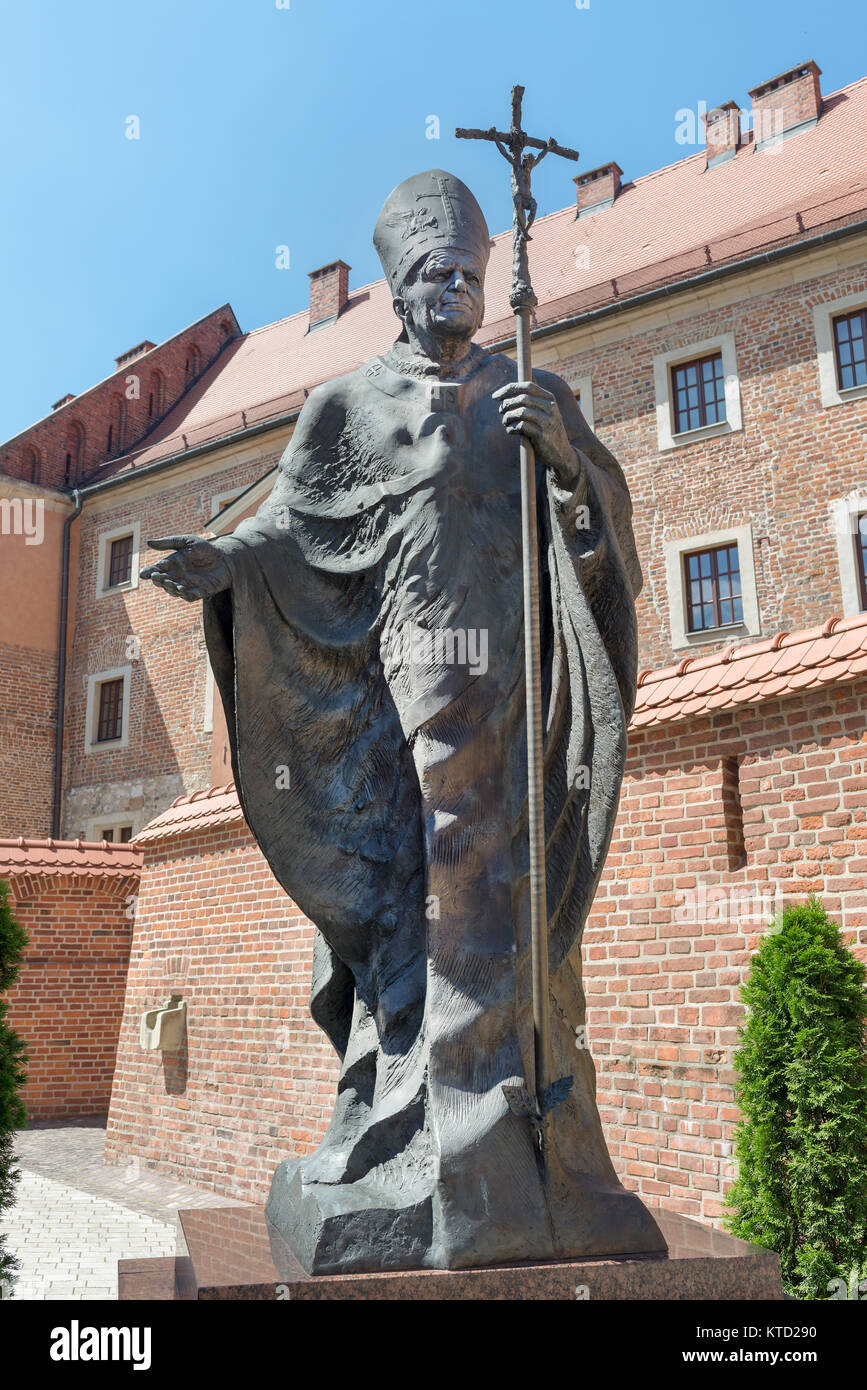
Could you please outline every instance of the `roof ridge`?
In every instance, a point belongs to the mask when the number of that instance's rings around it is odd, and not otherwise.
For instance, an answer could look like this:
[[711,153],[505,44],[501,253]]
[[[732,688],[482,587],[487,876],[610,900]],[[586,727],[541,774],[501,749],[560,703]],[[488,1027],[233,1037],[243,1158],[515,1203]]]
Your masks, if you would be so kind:
[[136,852],[128,842],[101,840],[83,840],[79,838],[72,840],[57,839],[52,837],[45,838],[24,836],[0,837],[0,848],[10,848],[64,850],[73,849],[83,851],[99,850],[113,852]]
[[225,784],[219,784],[187,794],[182,795],[172,801],[166,811],[182,806],[228,794],[237,791],[233,780]]

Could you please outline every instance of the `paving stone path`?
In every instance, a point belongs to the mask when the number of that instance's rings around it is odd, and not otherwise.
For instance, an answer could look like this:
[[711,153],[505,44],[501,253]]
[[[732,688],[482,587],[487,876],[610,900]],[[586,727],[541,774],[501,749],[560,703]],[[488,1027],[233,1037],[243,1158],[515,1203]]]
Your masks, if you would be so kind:
[[235,1198],[226,1197],[156,1174],[134,1160],[124,1166],[104,1164],[105,1121],[96,1119],[39,1126],[19,1133],[16,1144],[17,1163],[21,1173],[14,1206],[0,1217],[9,1249],[21,1262],[11,1287],[3,1290],[4,1299],[116,1299],[118,1258],[170,1255],[186,1251],[177,1216],[177,1208],[241,1205]]

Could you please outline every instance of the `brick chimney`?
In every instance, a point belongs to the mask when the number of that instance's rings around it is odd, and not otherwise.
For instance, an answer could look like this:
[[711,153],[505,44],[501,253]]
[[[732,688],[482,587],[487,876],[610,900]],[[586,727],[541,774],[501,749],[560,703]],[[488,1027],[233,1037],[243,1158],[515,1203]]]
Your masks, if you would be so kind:
[[51,410],[55,411],[61,408],[77,397],[72,393],[68,393],[51,405]]
[[617,164],[612,162],[578,175],[574,179],[577,190],[577,211],[576,216],[580,218],[604,210],[612,205],[619,192],[622,171]]
[[350,266],[341,260],[337,260],[309,273],[310,283],[310,306],[308,331],[334,321],[347,303]]
[[822,100],[819,78],[822,72],[813,60],[805,64],[800,64],[750,90],[749,94],[752,101],[752,121],[756,147],[814,126],[821,112]]
[[707,168],[711,168],[733,157],[739,147],[741,135],[740,118],[740,109],[736,102],[728,101],[708,112],[704,116],[706,145],[707,149]]
[[131,349],[123,353],[115,359],[117,369],[129,364],[157,346],[149,340],[143,340],[142,342]]

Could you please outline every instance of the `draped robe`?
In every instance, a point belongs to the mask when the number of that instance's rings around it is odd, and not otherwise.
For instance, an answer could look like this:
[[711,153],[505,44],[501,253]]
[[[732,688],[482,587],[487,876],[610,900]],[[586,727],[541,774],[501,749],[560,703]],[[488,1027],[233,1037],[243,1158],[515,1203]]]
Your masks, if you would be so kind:
[[533,1084],[520,488],[517,438],[505,432],[492,392],[517,375],[512,360],[474,350],[476,366],[461,382],[403,374],[381,357],[311,393],[283,457],[273,492],[254,517],[217,542],[231,570],[232,587],[205,603],[205,635],[226,713],[236,784],[246,819],[280,883],[316,926],[311,1011],[342,1059],[336,1101],[328,1133],[314,1154],[279,1165],[267,1209],[269,1218],[311,1272],[475,1265],[665,1248],[652,1217],[616,1180],[595,1106],[595,1071],[583,1038],[580,938],[606,853],[616,812],[636,676],[634,597],[640,585],[627,487],[617,462],[591,432],[565,382],[540,370],[535,378],[557,398],[578,465],[576,486],[565,489],[537,462],[548,899],[554,1076],[573,1076],[571,1095],[553,1111],[551,1144],[542,1163],[531,1123],[510,1111],[502,1087]]

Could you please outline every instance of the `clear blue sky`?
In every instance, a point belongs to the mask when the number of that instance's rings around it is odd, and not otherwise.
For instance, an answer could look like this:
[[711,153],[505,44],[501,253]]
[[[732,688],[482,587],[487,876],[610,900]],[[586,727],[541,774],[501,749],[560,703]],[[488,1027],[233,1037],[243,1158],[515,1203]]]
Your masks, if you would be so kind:
[[[629,180],[692,152],[675,141],[677,109],[734,99],[747,106],[746,89],[800,61],[816,58],[826,93],[865,75],[863,0],[721,0],[705,5],[653,0],[524,0],[293,0],[282,10],[278,0],[78,0],[6,0],[0,25],[4,66],[0,95],[2,333],[0,440],[40,418],[62,394],[82,391],[113,370],[113,358],[146,337],[158,342],[228,300],[245,330],[261,326],[306,306],[309,270],[339,256],[351,264],[354,287],[381,275],[370,238],[377,211],[390,189],[406,175],[439,164],[471,184],[496,231],[511,220],[506,167],[491,148],[453,140],[453,127],[505,122],[511,84],[525,84],[525,127],[580,149],[582,169],[616,158]],[[550,157],[534,179],[541,214],[572,201],[574,168]],[[290,247],[291,269],[276,269],[275,250]],[[430,115],[441,120],[440,140],[425,137]],[[125,138],[130,115],[140,119],[140,140]]]

